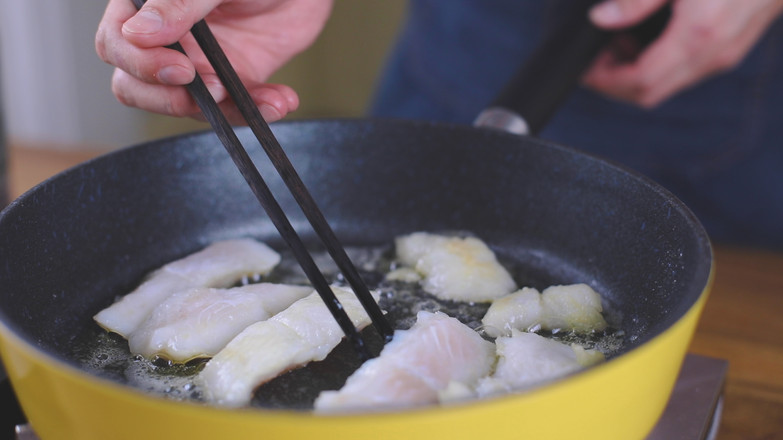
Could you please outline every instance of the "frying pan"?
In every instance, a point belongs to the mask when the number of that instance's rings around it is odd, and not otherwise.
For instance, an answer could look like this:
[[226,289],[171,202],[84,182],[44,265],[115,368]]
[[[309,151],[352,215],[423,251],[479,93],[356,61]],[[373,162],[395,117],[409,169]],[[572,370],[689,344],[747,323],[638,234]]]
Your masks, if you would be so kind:
[[[542,438],[642,438],[650,431],[665,406],[709,289],[713,270],[709,239],[689,209],[659,185],[631,171],[576,150],[537,139],[491,129],[413,121],[340,119],[276,123],[272,128],[338,236],[347,247],[388,244],[396,236],[415,231],[466,230],[485,240],[502,259],[517,262],[517,284],[542,288],[552,284],[584,282],[599,290],[620,317],[625,337],[624,351],[601,365],[520,394],[448,406],[366,414],[322,416],[299,410],[230,410],[162,398],[86,371],[75,354],[80,335],[94,330],[93,315],[130,290],[152,269],[220,239],[250,235],[282,249],[281,240],[212,132],[202,132],[145,143],[102,156],[47,180],[10,204],[0,215],[0,353],[27,418],[42,439],[233,438],[299,438],[328,435],[343,438],[519,437]],[[306,242],[316,243],[303,216],[280,182],[270,177],[268,184]],[[259,149],[250,153],[264,176],[275,176]],[[243,128],[237,131],[244,145],[253,145],[252,133]]]

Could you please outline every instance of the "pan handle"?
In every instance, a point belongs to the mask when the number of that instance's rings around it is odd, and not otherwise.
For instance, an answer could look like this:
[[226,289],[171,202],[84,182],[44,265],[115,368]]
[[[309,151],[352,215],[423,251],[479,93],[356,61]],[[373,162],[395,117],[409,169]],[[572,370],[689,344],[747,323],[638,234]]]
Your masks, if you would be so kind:
[[[574,2],[572,10],[544,40],[501,91],[494,100],[475,120],[474,125],[500,129],[522,135],[539,133],[578,84],[581,77],[599,53],[616,33],[597,28],[589,19],[588,11],[597,0],[580,0]],[[642,47],[655,39],[665,27],[671,14],[671,8],[668,4],[646,21],[628,30]]]

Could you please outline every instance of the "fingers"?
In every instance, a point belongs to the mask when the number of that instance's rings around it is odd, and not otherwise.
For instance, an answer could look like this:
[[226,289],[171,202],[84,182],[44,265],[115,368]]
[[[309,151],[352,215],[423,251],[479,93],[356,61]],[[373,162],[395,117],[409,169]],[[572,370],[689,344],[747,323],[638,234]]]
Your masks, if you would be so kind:
[[609,51],[602,53],[584,77],[583,82],[588,86],[609,96],[648,108],[654,107],[672,96],[712,75],[730,69],[739,63],[758,40],[773,18],[780,13],[780,9],[764,9],[747,7],[739,8],[730,0],[681,0],[674,5],[672,18],[662,35],[631,61],[617,57]]
[[[123,36],[132,43],[140,47],[151,47],[168,45],[180,40],[190,29],[194,24],[202,19],[211,11],[223,1],[221,0],[148,0],[139,11],[125,21],[121,28]],[[131,0],[118,0],[129,2]]]
[[[146,83],[120,69],[115,69],[112,81],[112,90],[119,101],[123,104],[156,113],[172,116],[181,117],[185,116],[203,120],[200,110],[185,87]],[[258,84],[247,88],[262,115],[267,122],[273,122],[281,119],[298,108],[299,100],[294,90],[287,86],[279,84]],[[214,74],[203,74],[202,78],[213,97],[230,123],[237,125],[246,125],[246,122],[234,104],[229,98],[227,92]]]
[[652,51],[651,46],[647,51],[630,64],[617,59],[616,55],[606,51],[598,57],[583,79],[584,84],[593,89],[620,100],[631,102],[645,108],[651,108],[658,105],[676,91],[683,82],[686,69],[683,65],[683,54],[678,46],[671,50]]
[[710,47],[701,47],[700,52],[697,47],[683,40],[688,33],[682,31],[674,24],[631,63],[618,62],[611,53],[602,55],[584,78],[585,84],[612,97],[634,103],[644,108],[653,108],[680,91],[718,71],[715,57]]
[[[291,1],[275,0],[148,0],[138,12],[130,0],[110,0],[96,35],[95,47],[101,59],[117,68],[112,79],[112,90],[119,101],[126,105],[165,115],[201,118],[199,109],[183,86],[193,81],[198,72],[222,110],[233,124],[245,123],[190,33],[191,26],[208,15],[213,30],[219,31],[237,70],[263,116],[270,122],[280,119],[299,106],[298,96],[290,87],[263,83],[270,74],[289,58],[312,42],[328,16],[331,2],[326,0]],[[188,55],[163,47],[175,42],[180,42]]]
[[250,91],[255,103],[259,104],[259,109],[267,122],[272,122],[281,119],[291,112],[295,112],[299,105],[299,98],[297,94],[291,87],[281,84],[265,84]]
[[593,7],[590,11],[590,17],[594,24],[601,28],[610,29],[619,29],[628,27],[637,24],[664,5],[669,0],[606,0]]
[[[112,79],[112,91],[116,97],[122,104],[156,113],[174,116],[192,116],[199,113],[199,109],[190,96],[186,88],[178,85],[171,85],[155,84],[143,81],[119,68],[114,71]],[[209,91],[218,102],[226,97],[222,87],[216,87],[208,84]]]
[[[130,0],[110,0],[96,33],[95,46],[99,57],[105,62],[124,70],[142,81],[153,84],[176,85],[188,84],[194,78],[195,70],[192,62],[185,55],[173,50],[164,47],[150,46],[140,46],[125,37],[123,30],[125,23],[132,17],[137,16],[135,8]],[[148,4],[154,1],[150,0]]]
[[[285,85],[279,84],[262,84],[254,87],[248,87],[251,96],[258,107],[259,111],[264,119],[268,122],[273,122],[282,119],[289,113],[294,111],[298,108],[299,102],[298,96],[293,89]],[[222,111],[232,125],[247,125],[247,122],[236,107],[231,100],[225,100],[219,103]]]

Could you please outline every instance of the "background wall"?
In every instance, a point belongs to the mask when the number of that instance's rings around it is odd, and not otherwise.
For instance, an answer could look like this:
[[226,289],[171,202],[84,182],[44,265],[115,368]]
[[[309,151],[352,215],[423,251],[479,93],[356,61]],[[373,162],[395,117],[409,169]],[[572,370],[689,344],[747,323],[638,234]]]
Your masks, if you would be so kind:
[[93,42],[95,30],[105,5],[105,0],[0,0],[0,58],[3,102],[7,133],[11,142],[40,143],[55,145],[88,144],[92,147],[128,142],[137,137],[141,115],[117,105],[109,89],[110,67],[102,63],[95,54]]
[[[67,149],[110,149],[182,132],[203,129],[208,126],[191,120],[166,117],[124,107],[115,100],[110,90],[111,67],[101,62],[94,53],[94,34],[106,4],[106,0],[0,0],[0,77],[6,129],[10,142],[21,146],[38,145]],[[404,0],[336,0],[333,15],[318,41],[274,76],[271,81],[289,84],[299,92],[301,105],[292,118],[340,116],[361,116],[371,96],[374,83],[404,13]]]

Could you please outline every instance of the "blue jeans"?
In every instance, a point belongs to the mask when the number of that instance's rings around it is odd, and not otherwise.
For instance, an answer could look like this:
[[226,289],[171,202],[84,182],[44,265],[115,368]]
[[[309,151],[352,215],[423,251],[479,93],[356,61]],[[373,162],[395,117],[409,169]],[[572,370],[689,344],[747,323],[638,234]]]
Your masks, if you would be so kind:
[[[704,225],[713,241],[783,250],[783,20],[778,20],[737,69],[710,78],[650,111],[605,98],[586,89],[577,89],[539,136],[627,165],[648,176],[672,192],[689,206]],[[535,47],[546,27],[556,17],[559,0],[411,0],[407,21],[381,80],[371,111],[372,116],[436,120],[469,124],[492,99]]]

